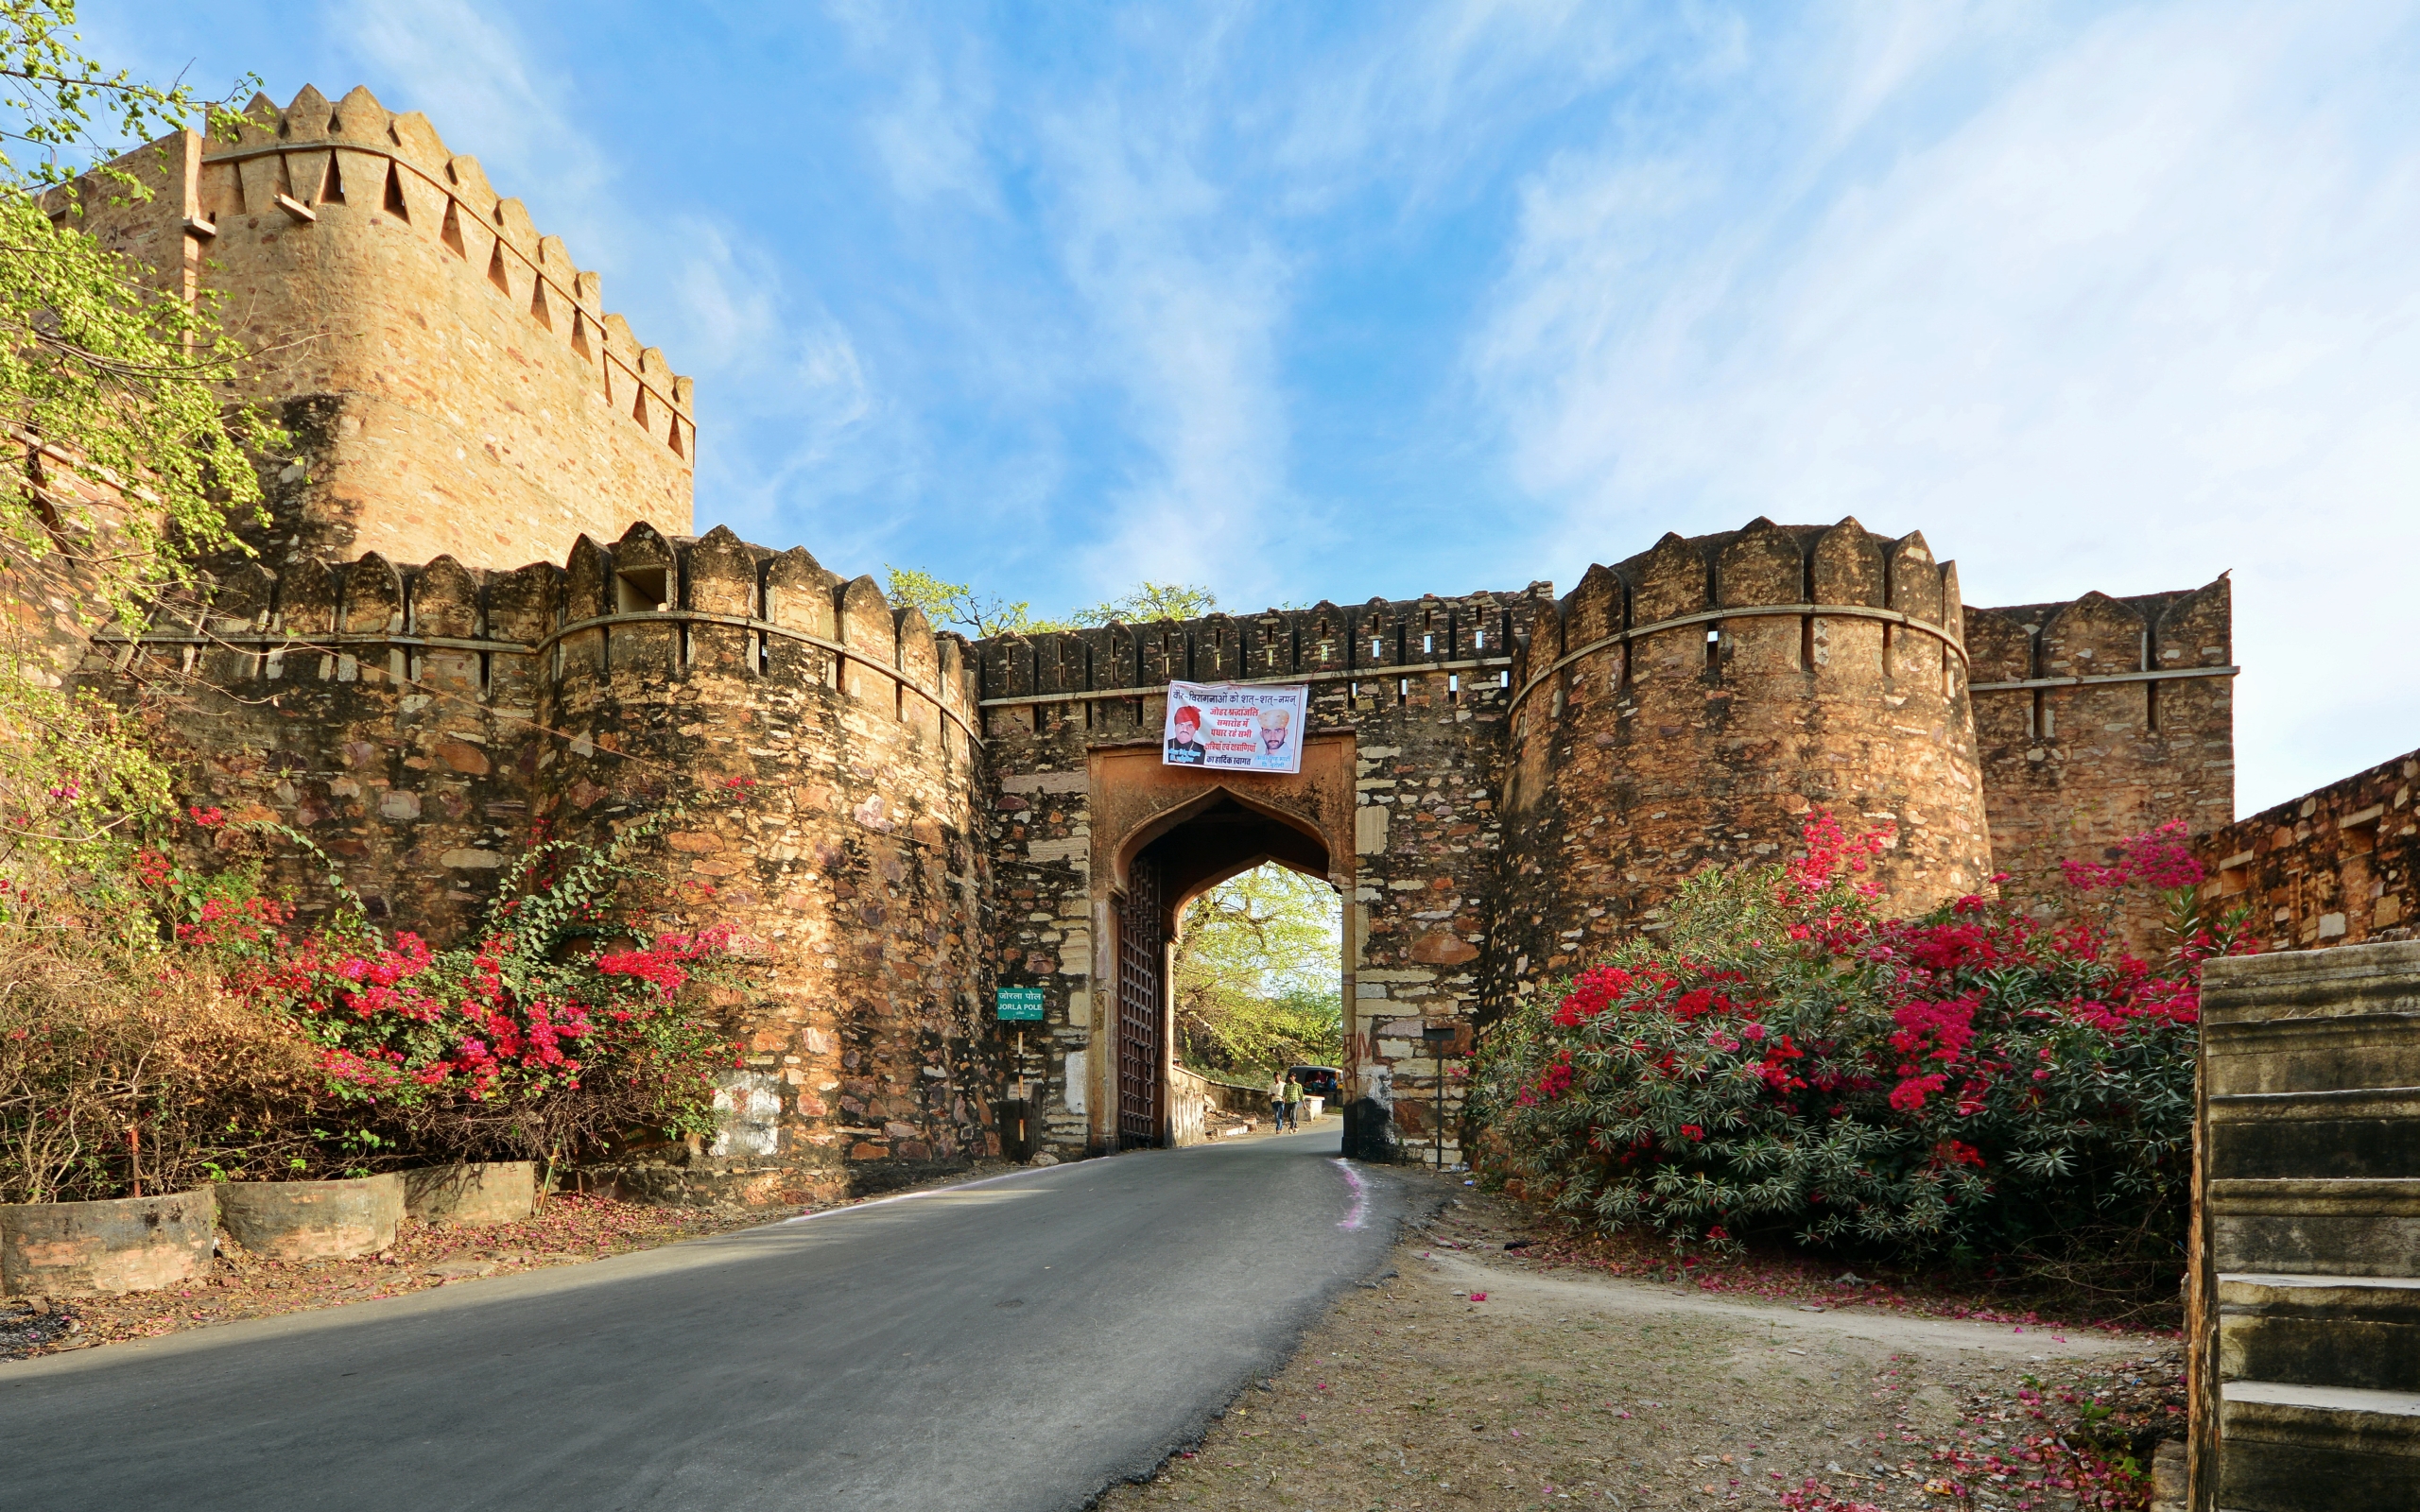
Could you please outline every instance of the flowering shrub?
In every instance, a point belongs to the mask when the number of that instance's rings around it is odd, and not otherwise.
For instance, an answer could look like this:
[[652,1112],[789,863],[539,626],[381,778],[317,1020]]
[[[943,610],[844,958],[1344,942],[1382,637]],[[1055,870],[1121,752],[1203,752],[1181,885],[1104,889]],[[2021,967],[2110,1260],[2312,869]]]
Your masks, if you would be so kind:
[[2188,1176],[2198,961],[2244,949],[2241,921],[2204,919],[2189,888],[2199,876],[2177,826],[2129,841],[2118,863],[2071,872],[2083,898],[2148,883],[2166,889],[2176,950],[2156,969],[2123,948],[2110,909],[2046,923],[1974,896],[1913,919],[1883,919],[1861,874],[1888,832],[1851,838],[1822,815],[1806,827],[1807,858],[1789,867],[1699,877],[1683,889],[1670,930],[1580,974],[1559,998],[1522,1008],[1494,1028],[1483,1045],[1474,1110],[1483,1122],[1482,1164],[1490,1176],[1584,1224],[1608,1229],[1647,1225],[1683,1246],[1786,1236],[1814,1246],[2010,1264],[2126,1292],[2147,1292],[2175,1274]]
[[277,905],[210,898],[189,904],[192,920],[179,925],[180,939],[214,945],[243,962],[232,977],[256,1000],[291,1018],[319,1047],[318,1064],[333,1095],[366,1131],[360,1143],[429,1157],[562,1159],[631,1137],[708,1135],[717,1072],[735,1063],[738,1046],[689,986],[727,975],[734,963],[730,931],[718,928],[631,940],[614,914],[617,894],[638,873],[628,855],[679,815],[668,810],[633,825],[596,850],[555,840],[535,846],[512,868],[470,945],[440,952],[407,930],[386,938],[351,911],[325,930],[294,941],[262,933]]

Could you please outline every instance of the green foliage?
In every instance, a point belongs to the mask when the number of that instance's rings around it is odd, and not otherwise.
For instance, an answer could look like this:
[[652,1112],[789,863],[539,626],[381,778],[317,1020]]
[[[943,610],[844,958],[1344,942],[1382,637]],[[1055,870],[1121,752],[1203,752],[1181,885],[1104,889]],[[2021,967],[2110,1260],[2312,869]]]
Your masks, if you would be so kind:
[[[0,0],[0,180],[18,186],[65,182],[83,170],[79,164],[110,156],[111,143],[147,140],[199,118],[223,121],[229,101],[260,85],[256,75],[239,78],[223,100],[208,101],[183,83],[162,87],[134,78],[129,70],[112,71],[83,52],[72,0]],[[32,149],[37,161],[28,165],[7,146],[13,141]]]
[[957,626],[977,638],[1007,633],[1036,634],[1115,623],[1141,624],[1163,619],[1183,620],[1200,617],[1217,609],[1217,595],[1204,587],[1145,580],[1132,593],[1086,609],[1075,610],[1064,620],[1035,617],[1029,601],[1008,601],[994,595],[977,595],[967,584],[948,582],[923,571],[887,565],[888,595],[894,605],[917,607],[935,627]]
[[1489,1176],[1591,1228],[1650,1228],[1683,1246],[1725,1247],[1757,1235],[1835,1251],[1970,1264],[2141,1299],[2172,1285],[2187,1195],[2199,960],[2243,948],[2241,919],[2205,919],[2191,903],[2189,854],[2170,836],[2140,836],[2132,872],[2090,886],[2165,878],[2177,950],[2157,969],[2129,954],[2107,914],[2041,924],[2005,906],[1970,897],[1916,919],[1882,919],[1846,869],[1858,856],[1810,831],[1810,867],[1700,875],[1682,890],[1664,934],[1630,942],[1551,998],[1524,1005],[1488,1033],[1472,1105]]
[[[23,602],[61,606],[87,628],[104,618],[136,626],[163,597],[186,587],[197,557],[234,546],[230,518],[257,508],[262,490],[251,457],[279,453],[286,442],[251,406],[228,404],[226,390],[247,352],[222,334],[213,304],[192,304],[82,232],[91,207],[151,198],[144,165],[102,169],[47,208],[38,193],[86,169],[78,154],[105,155],[108,136],[148,136],[216,110],[184,87],[156,88],[109,69],[78,51],[70,4],[0,0],[0,147],[19,143],[17,157],[0,155],[0,444],[20,460],[0,471],[0,592]],[[22,886],[60,872],[107,870],[127,861],[133,828],[164,813],[171,783],[135,729],[118,711],[64,688],[61,673],[74,649],[47,614],[11,618],[0,639],[0,875]]]
[[946,582],[931,574],[887,564],[888,596],[895,606],[918,608],[935,627],[957,626],[976,639],[1006,633],[1030,633],[1066,628],[1063,624],[1032,618],[1029,601],[1008,602],[994,595],[977,595],[967,584]]
[[1202,617],[1214,611],[1219,604],[1215,593],[1205,587],[1172,583],[1155,583],[1146,578],[1136,589],[1123,596],[1071,612],[1070,621],[1077,627],[1098,627],[1116,622],[1143,624],[1164,620],[1182,621]]
[[[740,970],[727,928],[660,934],[643,942],[630,918],[633,895],[661,882],[636,857],[687,811],[674,806],[632,822],[600,847],[559,841],[537,844],[511,867],[470,945],[436,952],[408,932],[388,937],[349,914],[320,934],[257,947],[258,969],[240,977],[253,996],[296,1022],[321,1049],[319,1067],[354,1125],[394,1159],[565,1159],[604,1154],[625,1143],[712,1136],[717,1076],[738,1054],[716,998]],[[222,904],[216,919],[242,920]]]
[[1180,1060],[1196,1071],[1256,1075],[1292,1063],[1334,1064],[1341,1052],[1340,952],[1341,904],[1333,886],[1270,863],[1235,878],[1192,901],[1186,908],[1177,947],[1175,1001]]

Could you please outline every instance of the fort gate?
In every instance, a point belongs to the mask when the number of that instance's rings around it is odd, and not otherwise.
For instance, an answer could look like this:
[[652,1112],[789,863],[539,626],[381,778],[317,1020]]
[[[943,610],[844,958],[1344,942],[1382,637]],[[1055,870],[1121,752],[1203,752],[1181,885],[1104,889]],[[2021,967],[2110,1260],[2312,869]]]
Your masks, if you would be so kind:
[[[285,354],[256,381],[305,454],[270,479],[272,517],[251,559],[217,563],[208,602],[79,648],[83,677],[120,698],[155,700],[197,800],[295,826],[337,858],[382,922],[446,937],[465,927],[532,826],[594,837],[675,799],[695,799],[667,842],[662,922],[729,921],[762,948],[718,1140],[626,1172],[643,1190],[767,1197],[883,1185],[1001,1148],[1000,1104],[1028,1090],[1044,1150],[1064,1159],[1185,1135],[1184,1079],[1170,1062],[1168,936],[1185,899],[1265,859],[1328,880],[1343,894],[1347,1091],[1403,1148],[1458,1160],[1458,1083],[1476,1028],[1664,919],[1673,890],[1701,868],[1785,860],[1813,809],[1893,832],[1876,875],[1893,905],[1914,909],[1995,885],[2031,892],[2122,835],[2182,819],[2226,863],[2217,886],[2260,900],[2282,941],[2394,937],[2416,915],[2408,763],[2234,829],[2229,587],[1974,610],[1921,534],[1754,520],[1736,531],[1651,542],[1558,593],[1549,584],[966,642],[808,554],[692,530],[693,393],[602,301],[598,283],[419,116],[308,90],[224,139],[180,134],[125,160],[161,191],[147,205],[90,204],[84,226],[184,291],[229,293],[250,340]],[[1159,764],[1165,688],[1171,679],[1305,685],[1311,719],[1300,775],[1210,774]],[[1002,988],[1040,993],[1044,1018],[1020,1029],[994,1016]]]

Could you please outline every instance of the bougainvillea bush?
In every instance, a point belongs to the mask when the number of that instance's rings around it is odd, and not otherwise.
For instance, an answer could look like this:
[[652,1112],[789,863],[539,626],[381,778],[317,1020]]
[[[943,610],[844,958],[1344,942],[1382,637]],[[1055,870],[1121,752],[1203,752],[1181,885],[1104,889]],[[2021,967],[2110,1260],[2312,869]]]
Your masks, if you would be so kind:
[[[1883,918],[1863,872],[1890,832],[1850,837],[1822,814],[1806,826],[1807,856],[1794,866],[1700,875],[1682,891],[1668,930],[1641,938],[1494,1027],[1482,1047],[1474,1101],[1485,1174],[1590,1228],[1651,1228],[1684,1246],[1730,1247],[1759,1237],[1913,1263],[1951,1261],[2145,1296],[2172,1281],[2183,1261],[2200,960],[2246,949],[2241,921],[2205,919],[2192,891],[2200,876],[2177,825],[2127,842],[2114,863],[2068,868],[2077,907],[2049,921],[1981,897],[1964,897],[1919,919]],[[2117,927],[2118,900],[2145,886],[2163,893],[2175,948],[2155,965],[2128,951]]]
[[247,958],[233,977],[253,998],[298,1025],[319,1046],[318,1066],[344,1117],[356,1158],[372,1164],[429,1158],[565,1160],[597,1154],[622,1142],[710,1135],[717,1078],[739,1055],[730,1025],[710,1000],[738,966],[730,931],[717,927],[636,938],[616,902],[627,885],[647,876],[631,856],[680,813],[671,809],[631,824],[600,848],[549,840],[533,846],[512,867],[468,945],[437,951],[410,931],[385,936],[349,909],[323,930],[297,939],[264,937],[240,912],[208,901],[180,936],[208,939]]
[[0,892],[0,1201],[78,1200],[175,1189],[206,1179],[336,1176],[455,1159],[574,1160],[646,1143],[711,1134],[717,1078],[738,1056],[722,1006],[743,957],[725,929],[635,936],[631,885],[648,878],[631,857],[681,811],[641,818],[601,848],[540,842],[514,865],[468,945],[439,951],[412,933],[373,930],[354,900],[315,929],[297,929],[293,907],[260,889],[266,853],[308,840],[276,824],[230,825],[216,809],[194,808],[185,823],[219,844],[132,848],[125,866],[78,893]]

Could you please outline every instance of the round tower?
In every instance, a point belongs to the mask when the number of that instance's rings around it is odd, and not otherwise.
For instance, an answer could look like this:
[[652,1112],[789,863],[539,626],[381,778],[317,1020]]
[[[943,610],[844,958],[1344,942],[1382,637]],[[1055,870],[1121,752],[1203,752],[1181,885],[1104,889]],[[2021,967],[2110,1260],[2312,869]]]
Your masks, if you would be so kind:
[[1890,541],[1847,519],[1833,526],[1778,526],[1761,517],[1737,532],[1688,539],[1674,535],[1611,569],[1597,565],[1536,627],[1512,673],[1503,911],[1495,937],[1501,992],[1588,964],[1619,937],[1662,927],[1673,889],[1703,867],[1778,862],[1797,850],[1809,812],[1829,809],[1851,833],[1887,823],[1895,834],[1876,873],[1893,911],[1914,912],[1985,885],[1991,870],[1954,565],[1936,562],[1920,533]]

